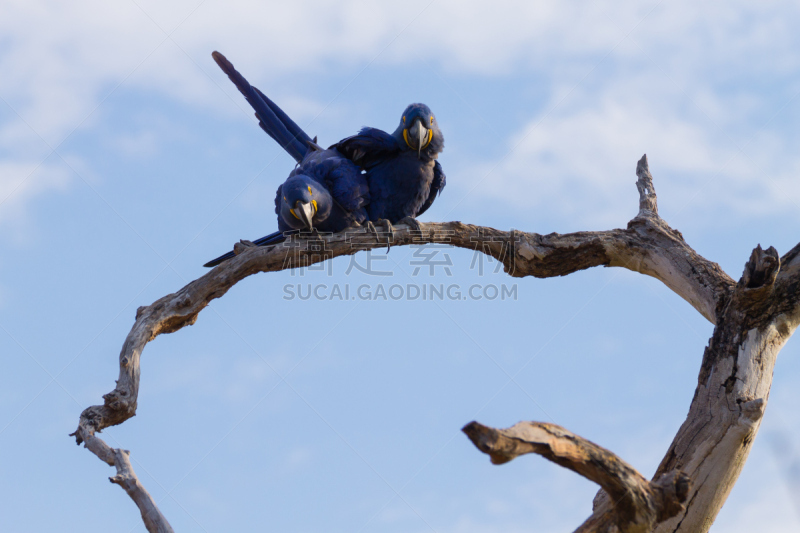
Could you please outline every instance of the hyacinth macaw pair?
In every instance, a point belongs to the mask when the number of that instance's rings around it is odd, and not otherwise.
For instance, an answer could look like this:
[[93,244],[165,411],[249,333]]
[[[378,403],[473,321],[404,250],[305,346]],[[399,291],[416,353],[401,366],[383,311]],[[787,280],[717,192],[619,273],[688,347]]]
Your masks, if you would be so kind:
[[[383,224],[390,233],[393,223],[405,223],[419,230],[415,217],[425,212],[445,186],[445,175],[436,159],[444,146],[444,139],[433,114],[425,104],[412,104],[406,108],[396,130],[390,134],[378,129],[365,127],[358,134],[344,139],[324,150],[273,102],[244,78],[222,54],[213,51],[212,56],[254,109],[261,128],[299,163],[278,188],[275,200],[275,210],[278,220],[278,231],[254,241],[253,245],[268,245],[282,242],[286,233],[295,230],[314,230],[336,233],[349,228],[364,226],[374,232],[374,224]],[[205,267],[213,267],[234,256],[233,251],[206,263]]]

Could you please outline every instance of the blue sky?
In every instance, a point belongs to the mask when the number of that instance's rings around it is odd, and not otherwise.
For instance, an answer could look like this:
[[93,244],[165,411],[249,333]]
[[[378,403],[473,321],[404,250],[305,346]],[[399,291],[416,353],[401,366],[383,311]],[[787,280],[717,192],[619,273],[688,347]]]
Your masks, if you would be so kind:
[[[274,230],[273,196],[294,163],[257,126],[249,107],[209,56],[216,49],[325,145],[369,125],[392,130],[408,102],[430,104],[447,139],[441,161],[449,178],[446,191],[422,220],[455,220],[543,233],[620,228],[637,212],[634,168],[638,157],[647,152],[659,197],[660,213],[693,247],[737,279],[751,250],[758,242],[784,253],[798,242],[800,103],[799,7],[791,2],[501,2],[409,1],[397,4],[362,2],[103,2],[60,3],[4,0],[0,23],[0,361],[0,498],[2,531],[144,531],[138,511],[122,490],[105,481],[114,471],[69,439],[81,411],[113,388],[119,351],[137,309],[204,274],[202,265],[241,238],[256,238]],[[588,516],[596,486],[540,458],[526,457],[495,467],[458,430],[472,419],[501,428],[525,419],[555,422],[614,451],[646,475],[652,474],[687,412],[711,324],[655,280],[617,269],[596,269],[553,280],[511,279],[489,266],[480,274],[468,250],[437,250],[453,267],[413,276],[417,250],[402,248],[372,254],[382,277],[351,270],[349,258],[335,259],[328,270],[260,275],[245,280],[203,312],[194,326],[157,339],[144,350],[138,416],[102,434],[110,445],[131,450],[135,469],[177,531],[253,530],[422,532],[569,531]],[[799,350],[791,340],[779,358],[767,413],[750,459],[712,531],[796,531],[800,521],[800,491],[792,473],[800,459]],[[286,286],[335,286],[446,285],[515,288],[517,299],[285,300]]]

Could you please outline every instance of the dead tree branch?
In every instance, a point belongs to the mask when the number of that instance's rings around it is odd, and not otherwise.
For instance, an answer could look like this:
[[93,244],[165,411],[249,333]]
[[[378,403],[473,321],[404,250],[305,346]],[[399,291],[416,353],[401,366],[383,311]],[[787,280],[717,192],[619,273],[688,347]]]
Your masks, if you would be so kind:
[[92,431],[79,428],[80,435],[85,447],[110,466],[116,467],[117,474],[109,479],[112,483],[120,485],[136,504],[140,511],[147,530],[152,533],[173,533],[173,529],[158,508],[153,498],[140,482],[134,471],[129,459],[130,451],[111,448],[101,439],[95,436]]
[[[736,480],[748,454],[766,404],[776,355],[800,321],[800,244],[780,259],[774,248],[756,248],[738,285],[714,263],[697,254],[658,214],[657,198],[645,156],[637,164],[639,211],[625,229],[545,235],[515,231],[504,231],[457,222],[421,224],[421,233],[400,225],[393,236],[378,237],[360,230],[327,236],[311,235],[267,247],[238,246],[237,255],[181,289],[137,310],[135,322],[123,345],[119,358],[120,373],[114,390],[103,396],[104,403],[84,409],[74,436],[79,444],[106,428],[123,422],[136,414],[139,385],[141,355],[146,344],[162,333],[171,333],[192,324],[211,300],[222,296],[239,281],[253,274],[306,266],[358,251],[383,247],[389,237],[393,246],[429,243],[447,243],[457,247],[478,250],[502,262],[508,275],[516,277],[532,276],[542,278],[561,276],[596,266],[618,266],[656,278],[689,303],[716,328],[703,357],[698,386],[687,417],[660,466],[650,489],[668,479],[677,484],[674,472],[683,471],[691,482],[685,507],[676,510],[674,516],[657,511],[655,531],[707,531]],[[605,505],[603,499],[579,531],[601,531],[602,524],[618,524],[619,505]],[[107,463],[108,453],[94,451]],[[631,524],[645,523],[636,518]]]
[[633,533],[650,531],[657,523],[673,516],[683,510],[690,485],[689,477],[681,472],[672,472],[652,482],[645,479],[640,473],[609,451],[554,424],[534,422],[521,422],[508,429],[499,430],[472,422],[462,429],[479,450],[489,455],[493,464],[503,464],[523,454],[536,453],[561,466],[569,469],[600,485],[610,497],[613,509],[601,523],[585,524],[577,531],[586,532],[612,532]]

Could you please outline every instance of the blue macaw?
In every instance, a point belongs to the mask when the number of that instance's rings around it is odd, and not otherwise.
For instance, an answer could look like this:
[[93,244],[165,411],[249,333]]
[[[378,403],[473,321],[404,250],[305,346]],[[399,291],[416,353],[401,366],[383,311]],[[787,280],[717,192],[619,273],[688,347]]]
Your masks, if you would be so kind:
[[367,207],[370,221],[375,223],[386,221],[391,231],[391,223],[406,223],[418,231],[420,227],[415,218],[425,212],[445,187],[446,177],[437,159],[444,146],[444,139],[435,117],[427,105],[416,103],[407,107],[396,130],[391,134],[375,128],[364,127],[357,135],[346,138],[330,148],[335,148],[365,170],[370,194],[370,203]]
[[[278,188],[275,199],[275,211],[278,216],[278,231],[247,244],[258,245],[275,244],[284,241],[286,232],[305,229],[336,233],[351,227],[357,227],[367,221],[368,215],[366,208],[370,199],[366,177],[358,166],[335,148],[323,149],[312,139],[273,102],[245,79],[221,53],[214,51],[212,56],[254,109],[261,128],[290,154],[299,163],[285,182]],[[229,252],[205,264],[206,267],[212,267],[234,256],[234,252]]]

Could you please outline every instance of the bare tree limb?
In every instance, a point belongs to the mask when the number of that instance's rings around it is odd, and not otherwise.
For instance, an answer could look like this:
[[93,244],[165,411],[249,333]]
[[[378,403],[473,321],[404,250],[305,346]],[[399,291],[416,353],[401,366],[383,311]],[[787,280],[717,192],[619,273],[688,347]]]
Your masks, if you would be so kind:
[[485,426],[476,422],[471,422],[462,429],[479,450],[489,455],[493,464],[503,464],[523,454],[534,453],[575,472],[600,485],[611,498],[613,511],[607,520],[602,523],[585,524],[577,531],[586,532],[609,532],[636,533],[650,531],[657,522],[665,520],[683,510],[690,483],[688,476],[680,472],[673,472],[653,482],[648,481],[637,471],[611,452],[554,424],[535,422],[521,422],[507,429],[499,430]]
[[691,531],[707,531],[727,498],[749,454],[766,406],[778,353],[800,323],[800,276],[796,248],[781,259],[773,247],[765,251],[758,246],[753,252],[727,306],[720,312],[716,328],[704,354],[695,394],[688,414],[657,471],[656,475],[676,469],[685,471],[694,482],[690,496],[690,503],[685,511],[659,525],[656,532]]
[[[664,502],[681,495],[685,485],[677,472],[684,472],[692,484],[685,507],[665,505],[662,512],[655,506],[656,531],[706,531],[724,502],[747,457],[767,401],[775,359],[779,350],[800,323],[800,244],[781,258],[774,249],[755,249],[738,284],[718,267],[695,252],[680,235],[658,216],[657,199],[646,157],[637,163],[639,211],[625,229],[550,235],[500,230],[454,222],[421,224],[421,233],[400,225],[391,240],[394,246],[429,243],[448,243],[457,247],[478,250],[502,262],[508,275],[516,277],[532,276],[542,278],[566,275],[595,266],[617,266],[659,279],[717,327],[704,354],[697,389],[688,415],[649,486],[652,498],[656,487],[661,487]],[[306,266],[339,256],[385,246],[387,239],[358,230],[327,236],[302,236],[271,247],[236,246],[237,255],[179,290],[137,310],[135,322],[124,343],[119,357],[120,373],[114,390],[103,396],[104,404],[84,409],[74,436],[78,444],[83,442],[104,461],[128,472],[126,452],[115,453],[112,463],[107,446],[93,435],[136,415],[142,352],[146,344],[162,333],[171,333],[194,323],[201,311],[214,299],[223,296],[235,283],[252,274]],[[602,531],[619,521],[620,505],[638,509],[631,494],[617,502],[599,497],[593,513],[578,531]],[[144,516],[164,517],[140,506],[144,489],[121,472],[117,478],[141,508]],[[621,490],[620,480],[596,478],[611,493]],[[617,459],[622,474],[641,483],[640,474]],[[563,432],[553,443],[571,439],[573,443],[592,444],[559,428]],[[651,519],[638,516],[628,524],[645,524]],[[599,476],[597,469],[579,472]],[[566,460],[553,451],[553,461]]]
[[[561,276],[596,266],[619,266],[657,278],[686,300],[713,323],[716,319],[715,310],[726,302],[734,283],[717,265],[704,259],[685,243],[680,233],[672,229],[656,215],[642,216],[644,209],[624,230],[543,235],[514,231],[504,231],[457,222],[421,224],[423,231],[419,234],[405,226],[398,226],[393,241],[394,246],[429,243],[448,243],[458,247],[478,250],[502,262],[507,273],[515,277],[533,276],[541,278]],[[176,292],[163,297],[149,306],[138,308],[135,322],[123,345],[120,355],[120,373],[115,389],[104,396],[104,405],[88,407],[81,415],[80,426],[91,427],[96,431],[124,422],[136,413],[140,372],[140,356],[146,344],[162,333],[171,333],[195,322],[199,313],[214,299],[222,296],[237,282],[253,274],[311,265],[336,257],[385,246],[385,241],[360,230],[325,237],[297,238],[275,246],[246,248],[242,252]],[[655,207],[654,189],[644,184],[641,202]],[[638,163],[643,176],[648,175],[646,156]],[[76,440],[81,443],[80,433],[75,432]]]
[[134,471],[129,459],[130,451],[112,448],[90,431],[79,429],[83,433],[81,437],[85,447],[100,458],[103,462],[116,467],[117,474],[109,479],[112,483],[120,485],[136,504],[139,509],[148,532],[153,533],[173,533],[173,529],[158,508],[154,500],[140,482]]

